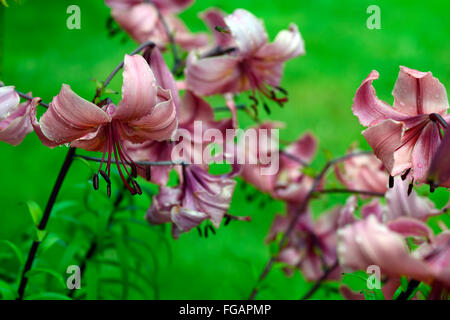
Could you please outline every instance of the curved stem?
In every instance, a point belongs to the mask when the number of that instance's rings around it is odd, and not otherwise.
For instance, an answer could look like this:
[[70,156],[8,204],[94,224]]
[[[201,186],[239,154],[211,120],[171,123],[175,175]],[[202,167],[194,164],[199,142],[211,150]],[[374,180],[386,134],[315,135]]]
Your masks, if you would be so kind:
[[[279,244],[279,249],[282,249],[287,243],[291,234],[294,230],[296,224],[299,218],[306,210],[310,200],[317,190],[323,178],[330,168],[334,165],[341,162],[353,157],[366,155],[373,154],[370,152],[359,152],[355,153],[351,153],[341,157],[336,158],[332,160],[328,161],[320,173],[315,178],[312,186],[301,205],[300,205],[295,214],[282,238]],[[249,300],[253,300],[258,292],[258,285],[265,279],[269,272],[277,257],[273,255],[269,260],[262,272],[258,280],[257,285],[253,289],[250,295]]]
[[[185,166],[190,164],[180,161],[173,161],[167,160],[169,161],[143,161],[133,162],[137,165],[139,165],[146,166],[144,165],[153,166],[166,166],[177,165],[181,165]],[[99,162],[103,161],[101,160],[103,159],[95,157],[80,155],[78,155],[75,157],[84,159],[88,161]],[[116,163],[116,160],[112,159],[111,158],[111,163]]]
[[[62,186],[64,180],[72,162],[75,155],[75,148],[70,148],[67,154],[64,162],[61,168],[56,181],[46,205],[46,207],[42,219],[37,227],[39,231],[45,231],[49,218],[57,197]],[[41,242],[38,240],[34,240],[31,248],[28,255],[21,277],[18,290],[18,300],[24,299],[23,298],[28,280],[27,273],[32,267],[34,259],[39,248]]]

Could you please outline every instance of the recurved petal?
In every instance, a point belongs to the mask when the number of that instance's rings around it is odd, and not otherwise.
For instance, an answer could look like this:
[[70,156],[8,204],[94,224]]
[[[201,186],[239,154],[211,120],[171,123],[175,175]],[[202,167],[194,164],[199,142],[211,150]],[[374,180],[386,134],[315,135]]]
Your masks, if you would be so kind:
[[187,90],[184,94],[181,103],[181,107],[178,114],[180,127],[192,125],[194,121],[205,121],[205,122],[214,120],[214,112],[210,105],[203,99],[196,95],[191,91]]
[[387,225],[389,229],[406,237],[410,236],[417,237],[422,237],[430,241],[433,237],[433,233],[431,229],[424,223],[414,218],[408,217],[401,217],[389,222]]
[[391,172],[396,168],[396,160],[403,162],[404,159],[397,159],[394,157],[394,153],[401,144],[403,133],[403,129],[404,125],[402,123],[391,120],[384,120],[384,121],[363,131],[362,133],[373,150],[375,154],[381,161],[388,171]]
[[4,87],[0,87],[0,120],[5,118],[19,105],[20,99],[20,98],[16,91],[14,86],[2,86]]
[[152,71],[143,57],[139,55],[132,55],[134,56],[125,55],[124,62],[122,93],[122,99],[119,103],[113,116],[116,119],[126,122],[136,120],[150,114],[155,107],[157,100],[157,94],[156,81]]
[[40,99],[35,97],[32,101],[28,101],[19,105],[19,107],[12,112],[7,118],[0,121],[0,140],[15,146],[21,143],[27,134],[33,130],[29,116],[31,107],[36,107]]
[[439,81],[437,78],[433,77],[431,72],[422,72],[402,66],[401,66],[398,78],[393,91],[394,99],[394,106],[400,111],[407,114],[412,115],[435,113],[445,113],[448,108],[448,102],[447,93],[444,86]]
[[232,46],[234,41],[231,35],[223,32],[219,32],[215,27],[220,27],[226,30],[227,26],[225,20],[225,13],[220,10],[221,9],[213,8],[201,13],[200,14],[200,18],[203,19],[213,34],[214,40],[214,44],[222,48],[226,48]]
[[89,133],[86,135],[72,142],[71,145],[73,147],[78,148],[89,151],[106,151],[105,149],[105,145],[106,135],[105,130],[106,130],[104,126],[100,126],[96,132]]
[[426,181],[428,170],[431,164],[432,158],[436,152],[441,141],[441,133],[439,128],[434,122],[429,122],[422,131],[415,145],[412,153],[413,175],[416,181],[417,182],[421,183]]
[[387,206],[387,210],[385,218],[386,221],[390,221],[400,217],[410,217],[425,221],[431,216],[441,213],[436,208],[432,201],[426,198],[421,197],[413,190],[408,197],[408,189],[409,181],[402,181],[400,177],[396,177],[394,181],[394,187],[388,190],[385,195]]
[[237,9],[230,16],[225,17],[225,21],[233,36],[241,53],[245,55],[253,53],[267,42],[268,38],[263,22],[254,16],[253,14],[246,10],[242,9]]
[[[71,90],[70,86],[63,84],[61,91],[53,100],[50,104],[49,108],[41,118],[38,124],[35,118],[35,112],[32,113],[32,124],[37,132],[41,132],[49,140],[53,141],[56,145],[60,144],[69,143],[89,133],[97,130],[100,125],[105,124],[111,121],[111,117],[104,111],[92,103],[80,97]],[[46,145],[46,140],[42,142]]]
[[353,101],[352,110],[354,115],[357,116],[360,122],[364,126],[372,126],[384,120],[389,119],[400,121],[408,118],[408,114],[403,114],[393,108],[383,101],[379,100],[376,95],[374,87],[372,85],[373,80],[379,79],[379,74],[377,71],[373,70],[361,84],[356,93]]
[[136,120],[131,121],[127,124],[123,126],[123,131],[131,142],[140,143],[150,140],[155,140],[159,141],[168,140],[173,136],[177,128],[176,108],[171,97],[170,91],[158,88],[158,94],[163,100],[157,104],[151,113]]
[[[311,133],[307,132],[307,133],[303,134],[300,138],[293,143],[288,146],[285,150],[286,153],[295,157],[307,163],[309,163],[314,157],[317,151],[317,140],[315,136]],[[298,161],[297,164],[298,166]]]
[[266,44],[260,48],[256,54],[258,58],[266,59],[271,62],[276,61],[283,62],[298,56],[305,54],[305,48],[304,41],[298,29],[298,28],[295,24],[291,24],[288,30],[283,30],[279,32],[275,39],[273,43]]
[[443,139],[434,156],[430,166],[428,176],[428,180],[432,183],[439,186],[450,187],[450,129],[446,129]]
[[187,59],[186,78],[186,82],[188,89],[194,92],[198,95],[209,95],[239,91],[244,84],[241,83],[241,73],[237,66],[240,61],[238,57],[227,56],[204,58],[199,59],[194,52],[191,52]]

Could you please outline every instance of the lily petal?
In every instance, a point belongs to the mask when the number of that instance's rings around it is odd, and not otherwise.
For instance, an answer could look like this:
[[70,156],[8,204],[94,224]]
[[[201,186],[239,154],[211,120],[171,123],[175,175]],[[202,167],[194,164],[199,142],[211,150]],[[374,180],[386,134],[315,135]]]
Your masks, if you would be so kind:
[[356,93],[353,101],[352,110],[354,115],[357,116],[361,124],[365,126],[372,126],[384,120],[389,119],[397,120],[398,121],[406,119],[408,116],[397,111],[383,101],[379,100],[376,95],[374,87],[372,85],[373,80],[379,79],[379,74],[377,71],[373,70],[361,84]]
[[401,112],[411,115],[438,113],[444,113],[448,108],[448,100],[445,88],[435,77],[433,77],[431,72],[422,72],[402,66],[401,66],[398,78],[393,91],[394,99],[394,107],[398,109]]
[[14,86],[2,86],[4,87],[0,87],[0,119],[4,119],[5,118],[18,106],[20,102],[20,98],[16,91]]
[[132,55],[134,56],[125,55],[123,76],[122,95],[122,99],[119,103],[113,116],[116,119],[123,121],[129,121],[136,120],[151,113],[156,104],[157,98],[156,80],[151,69],[143,57],[139,55]]
[[0,121],[0,140],[15,146],[19,145],[23,140],[27,134],[33,131],[29,115],[32,107],[36,107],[40,100],[39,98],[35,98],[31,101],[28,101],[21,104],[6,118]]

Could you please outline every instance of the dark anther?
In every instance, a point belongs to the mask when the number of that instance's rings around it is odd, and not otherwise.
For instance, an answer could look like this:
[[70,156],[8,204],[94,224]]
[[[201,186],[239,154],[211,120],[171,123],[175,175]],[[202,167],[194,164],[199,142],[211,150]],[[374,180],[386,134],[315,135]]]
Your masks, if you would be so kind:
[[151,180],[151,167],[149,166],[147,166],[145,167],[146,171],[146,180],[149,181]]
[[394,186],[394,177],[393,176],[389,176],[389,188],[393,188]]
[[225,217],[224,226],[227,226],[231,221],[231,217],[229,216],[227,216]]
[[432,182],[431,181],[429,185],[430,187],[430,193],[434,193],[435,189],[435,184]]
[[207,225],[204,229],[204,232],[205,238],[208,238],[208,227]]
[[410,183],[408,187],[408,190],[407,195],[409,196],[411,193],[413,189],[413,183]]
[[284,88],[280,87],[275,87],[278,91],[282,92],[284,95],[288,95],[287,89],[286,91]]
[[265,102],[263,105],[265,110],[269,116],[271,113],[271,112],[267,104]]
[[250,99],[255,103],[253,104],[258,105],[259,102],[258,99],[253,96],[249,96],[249,100]]
[[137,194],[142,195],[142,190],[139,185],[135,180],[132,180],[132,184],[134,189],[137,193]]
[[109,176],[102,170],[99,171],[99,172],[104,179],[107,183],[109,186],[111,183]]
[[99,178],[98,174],[94,174],[93,179],[93,186],[95,190],[98,190],[99,188]]
[[213,226],[210,225],[206,226],[209,228],[214,235],[216,235],[216,231]]
[[198,225],[197,228],[196,228],[200,237],[202,237],[202,231],[200,227]]
[[229,33],[231,32],[227,29],[223,27],[219,26],[215,26],[215,30],[221,33],[231,34]]
[[108,184],[107,187],[107,197],[110,198],[111,196],[111,184]]
[[401,176],[401,179],[404,181],[407,177],[410,172],[411,168],[407,169]]
[[131,163],[131,174],[133,178],[137,178],[137,168],[135,164],[133,163]]

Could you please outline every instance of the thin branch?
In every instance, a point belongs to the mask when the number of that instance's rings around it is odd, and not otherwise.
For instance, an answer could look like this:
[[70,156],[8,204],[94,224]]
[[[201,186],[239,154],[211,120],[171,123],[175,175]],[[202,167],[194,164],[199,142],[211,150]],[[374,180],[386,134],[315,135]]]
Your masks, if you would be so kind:
[[396,300],[407,300],[420,284],[420,281],[419,281],[412,279],[413,280],[409,281],[406,291],[400,293]]
[[322,284],[328,277],[338,266],[338,262],[337,260],[334,264],[327,268],[320,278],[317,280],[313,286],[300,300],[306,300],[310,298],[320,287]]
[[[165,166],[180,165],[185,166],[189,165],[189,164],[183,161],[173,161],[167,160],[169,161],[143,161],[133,162],[137,165],[148,166]],[[75,157],[84,159],[88,161],[99,162],[103,161],[101,160],[103,159],[95,157],[80,155],[78,155]],[[111,159],[111,163],[116,163],[116,159]]]
[[[215,107],[212,109],[216,112],[225,112],[232,111],[228,108],[230,107],[223,106],[219,106],[221,107]],[[248,107],[245,105],[236,105],[236,109],[239,110],[244,110]]]
[[309,163],[308,163],[302,159],[297,156],[294,155],[287,152],[283,150],[280,150],[280,154],[281,154],[294,161],[300,164],[305,167],[308,167],[309,165]]
[[[287,229],[282,238],[279,244],[279,249],[281,249],[285,246],[288,241],[291,234],[292,233],[299,218],[306,210],[310,200],[316,191],[325,175],[332,166],[353,157],[367,155],[372,153],[370,152],[358,152],[356,153],[351,153],[341,157],[336,158],[327,162],[327,163],[322,170],[316,177],[310,190],[306,196],[305,199],[297,210]],[[269,272],[273,264],[276,260],[276,256],[272,256],[269,260],[259,278],[257,285],[253,289],[250,295],[249,299],[252,300],[254,299],[258,291],[258,285],[265,279]]]
[[361,190],[349,189],[344,189],[333,188],[329,189],[318,190],[314,193],[320,194],[331,193],[341,193],[358,194],[370,196],[379,197],[384,197],[385,194],[383,193],[378,192]]

